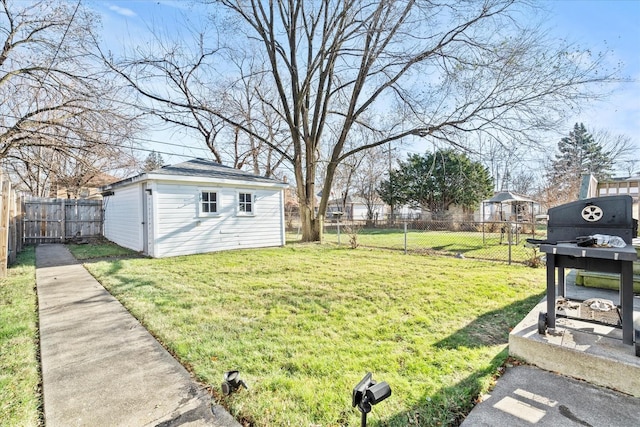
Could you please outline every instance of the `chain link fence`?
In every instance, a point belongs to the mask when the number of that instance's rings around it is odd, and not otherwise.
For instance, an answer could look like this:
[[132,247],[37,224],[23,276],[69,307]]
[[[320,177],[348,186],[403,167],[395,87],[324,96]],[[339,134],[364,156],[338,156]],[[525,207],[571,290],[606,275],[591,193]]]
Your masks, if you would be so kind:
[[[380,221],[342,221],[338,218],[325,221],[323,243],[357,247],[369,247],[403,251],[407,253],[418,253],[453,256],[478,259],[530,264],[538,262],[540,255],[537,249],[525,244],[527,238],[540,239],[546,237],[546,225],[527,222],[479,222],[459,220],[434,221],[412,220]],[[294,241],[301,239],[299,221],[293,218],[288,223],[289,240]]]

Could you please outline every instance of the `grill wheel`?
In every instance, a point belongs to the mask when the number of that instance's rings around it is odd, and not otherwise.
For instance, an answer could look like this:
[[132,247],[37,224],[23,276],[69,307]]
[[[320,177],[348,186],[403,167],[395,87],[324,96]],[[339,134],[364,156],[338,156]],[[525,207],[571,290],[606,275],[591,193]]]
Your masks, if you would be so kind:
[[543,312],[539,312],[538,323],[538,333],[542,335],[545,335],[547,330],[547,313]]

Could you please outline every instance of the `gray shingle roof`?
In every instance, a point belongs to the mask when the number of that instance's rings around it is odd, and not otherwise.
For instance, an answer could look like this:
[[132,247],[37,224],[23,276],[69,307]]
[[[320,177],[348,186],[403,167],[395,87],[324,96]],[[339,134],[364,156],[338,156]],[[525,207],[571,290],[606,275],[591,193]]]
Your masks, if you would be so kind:
[[179,164],[167,166],[148,172],[148,174],[169,175],[216,178],[221,179],[240,180],[253,182],[282,183],[275,179],[264,177],[240,170],[229,167],[212,161],[201,159],[194,159]]
[[231,180],[248,182],[253,183],[262,183],[287,185],[283,182],[272,178],[265,177],[229,167],[212,161],[201,159],[193,159],[185,162],[160,168],[101,187],[103,191],[109,190],[134,182],[146,179],[150,176],[166,175],[168,180],[172,176],[179,176],[199,178],[209,178],[223,180]]

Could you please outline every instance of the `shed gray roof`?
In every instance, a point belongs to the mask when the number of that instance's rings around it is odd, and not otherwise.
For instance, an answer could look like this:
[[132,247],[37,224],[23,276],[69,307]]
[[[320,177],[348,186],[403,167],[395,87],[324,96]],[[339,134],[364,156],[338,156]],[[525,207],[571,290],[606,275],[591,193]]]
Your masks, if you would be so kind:
[[211,161],[203,159],[194,159],[177,164],[166,166],[120,181],[104,187],[102,189],[109,189],[137,181],[143,180],[151,176],[165,175],[169,178],[175,176],[201,178],[210,178],[215,179],[240,181],[253,183],[286,184],[278,180],[261,176],[255,174],[230,167]]
[[206,177],[224,179],[229,179],[256,182],[282,183],[276,179],[260,176],[255,174],[230,167],[212,161],[201,159],[194,159],[179,164],[167,166],[148,172],[148,174],[171,175],[199,177]]

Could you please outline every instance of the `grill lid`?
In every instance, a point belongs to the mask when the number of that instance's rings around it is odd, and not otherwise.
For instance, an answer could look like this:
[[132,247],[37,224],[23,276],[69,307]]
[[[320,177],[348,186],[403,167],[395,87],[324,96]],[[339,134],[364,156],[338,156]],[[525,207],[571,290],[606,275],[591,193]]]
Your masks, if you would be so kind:
[[621,237],[627,244],[631,243],[633,238],[637,235],[637,221],[632,218],[632,197],[627,195],[609,196],[580,200],[562,205],[549,209],[548,232],[548,241],[555,241],[572,240],[579,236],[598,234],[613,235]]

